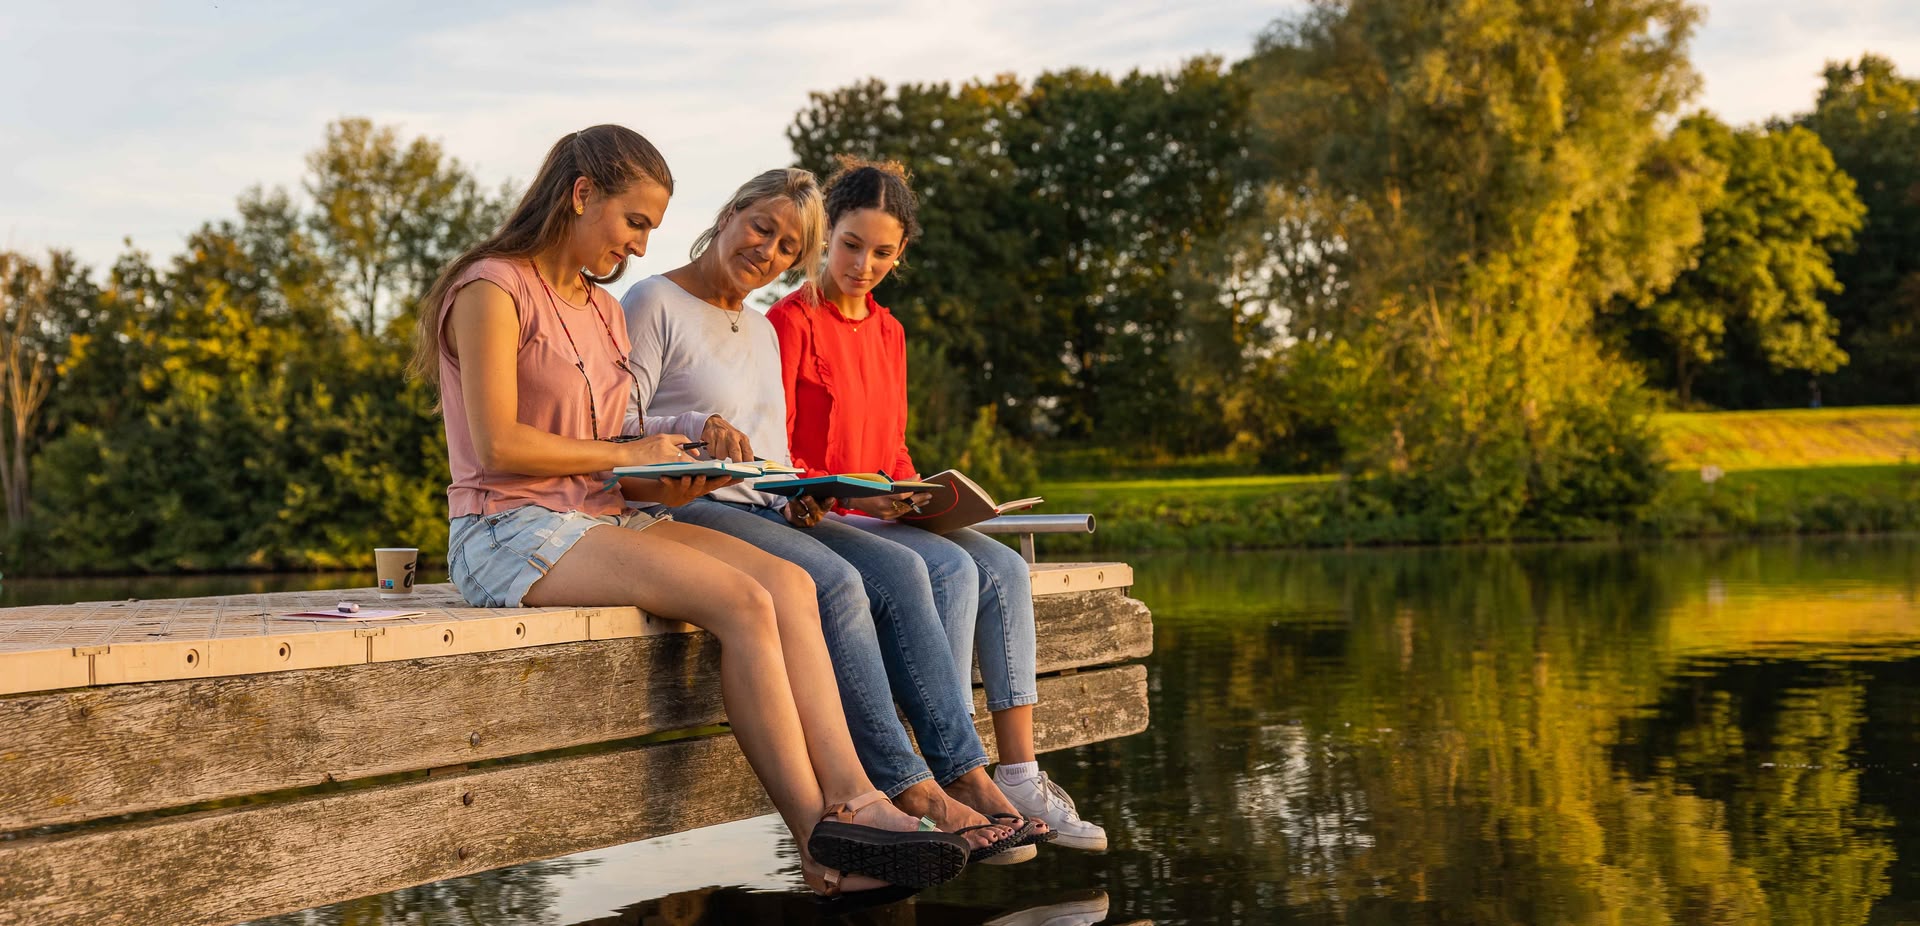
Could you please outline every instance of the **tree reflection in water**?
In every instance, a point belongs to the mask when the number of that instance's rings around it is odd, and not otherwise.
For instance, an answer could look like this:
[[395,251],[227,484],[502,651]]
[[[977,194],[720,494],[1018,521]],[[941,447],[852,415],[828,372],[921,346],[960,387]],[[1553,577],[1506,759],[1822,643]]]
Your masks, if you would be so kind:
[[[905,906],[850,922],[978,922],[1038,891],[1093,888],[1111,894],[1112,922],[1419,924],[1878,924],[1919,916],[1920,877],[1899,859],[1920,854],[1920,611],[1914,604],[1920,541],[1902,538],[1765,544],[1553,547],[1249,554],[1138,559],[1135,593],[1155,609],[1157,650],[1149,662],[1153,720],[1147,733],[1050,757],[1045,766],[1115,838],[1104,856],[1053,849],[1029,865],[977,869]],[[363,902],[366,916],[301,923],[551,923],[537,909],[554,869],[524,866]],[[815,922],[807,898],[724,888],[641,901],[597,923]]]

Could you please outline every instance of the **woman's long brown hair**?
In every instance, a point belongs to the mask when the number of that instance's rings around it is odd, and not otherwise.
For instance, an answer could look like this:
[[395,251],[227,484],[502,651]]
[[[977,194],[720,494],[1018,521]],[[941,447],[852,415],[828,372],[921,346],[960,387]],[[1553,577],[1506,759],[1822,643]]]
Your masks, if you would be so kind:
[[[475,262],[489,258],[528,258],[560,244],[576,217],[570,205],[575,180],[586,176],[604,196],[620,195],[636,182],[652,182],[672,194],[674,181],[664,158],[648,140],[628,128],[611,124],[596,126],[566,135],[553,146],[522,199],[496,233],[457,257],[440,274],[420,305],[414,353],[409,368],[412,375],[438,386],[441,325],[445,300],[454,281]],[[616,280],[624,270],[624,264],[606,278],[587,277],[595,283],[606,284]]]

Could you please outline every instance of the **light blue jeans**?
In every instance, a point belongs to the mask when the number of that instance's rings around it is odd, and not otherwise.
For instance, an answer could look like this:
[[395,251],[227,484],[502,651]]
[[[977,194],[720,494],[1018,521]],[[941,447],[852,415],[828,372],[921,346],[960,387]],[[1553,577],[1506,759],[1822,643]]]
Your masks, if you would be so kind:
[[962,529],[941,535],[909,525],[870,517],[834,514],[830,518],[911,550],[925,562],[933,584],[934,595],[962,683],[970,686],[976,649],[989,712],[1037,703],[1035,618],[1029,566],[1017,551],[977,531]]
[[[776,508],[702,498],[672,509],[673,520],[720,531],[802,567],[815,581],[823,630],[856,751],[870,779],[890,797],[929,777],[944,785],[989,762],[970,716],[972,701],[968,677],[957,672],[925,563],[909,549],[829,519],[807,530],[790,526]],[[925,759],[917,756],[893,706],[896,699],[911,724]]]
[[477,607],[522,607],[524,594],[550,571],[554,564],[589,530],[605,526],[638,531],[672,517],[661,508],[627,512],[617,515],[590,515],[577,511],[555,511],[536,505],[526,505],[488,515],[468,515],[451,519],[448,558],[450,580],[468,603]]

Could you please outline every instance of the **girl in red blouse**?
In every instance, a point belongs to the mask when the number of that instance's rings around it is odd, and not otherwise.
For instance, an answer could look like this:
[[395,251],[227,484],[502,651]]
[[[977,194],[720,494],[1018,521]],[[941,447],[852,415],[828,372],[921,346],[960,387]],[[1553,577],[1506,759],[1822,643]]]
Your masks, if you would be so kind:
[[[828,182],[825,205],[830,228],[825,272],[818,286],[805,286],[778,302],[768,314],[779,337],[790,449],[794,465],[814,475],[879,471],[901,481],[920,478],[905,442],[907,416],[905,335],[902,326],[870,293],[899,262],[908,243],[919,235],[915,198],[901,165],[844,159],[842,169]],[[1036,767],[1031,708],[1036,701],[1034,616],[1028,564],[1011,548],[968,528],[940,535],[895,520],[930,496],[903,494],[850,500],[831,517],[905,547],[924,560],[963,686],[971,676],[975,644],[1002,760],[993,780],[1023,815],[1044,820],[1060,845],[1102,851],[1107,845],[1104,829],[1079,817],[1072,799]]]

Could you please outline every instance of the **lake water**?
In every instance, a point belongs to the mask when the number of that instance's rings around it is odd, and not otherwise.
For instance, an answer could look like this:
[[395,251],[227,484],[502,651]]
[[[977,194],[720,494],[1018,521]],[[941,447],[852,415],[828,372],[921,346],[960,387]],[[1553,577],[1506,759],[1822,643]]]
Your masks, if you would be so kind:
[[[1111,834],[1113,851],[1096,855],[1051,848],[1026,865],[972,869],[958,881],[851,923],[974,924],[1055,901],[1108,912],[1029,917],[1036,923],[1525,924],[1890,924],[1920,921],[1920,559],[1920,538],[1726,544],[1540,547],[1136,557],[1136,594],[1154,609],[1150,730],[1130,738],[1043,757],[1043,764]],[[792,849],[771,817],[540,863],[524,865],[263,921],[272,924],[587,924],[810,923],[822,920],[798,886]]]

